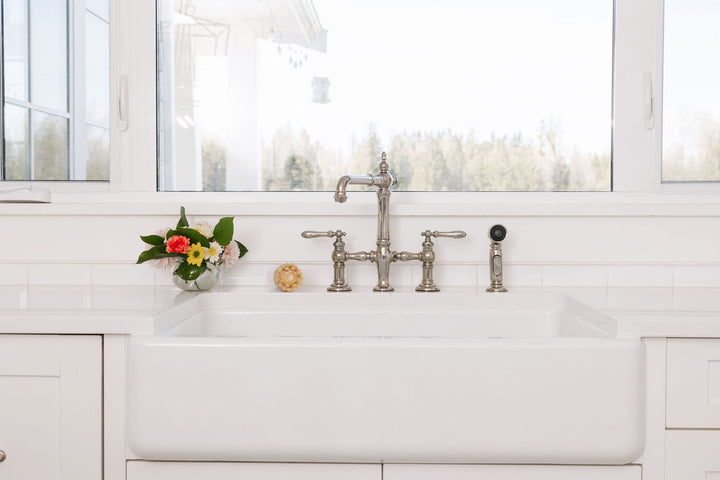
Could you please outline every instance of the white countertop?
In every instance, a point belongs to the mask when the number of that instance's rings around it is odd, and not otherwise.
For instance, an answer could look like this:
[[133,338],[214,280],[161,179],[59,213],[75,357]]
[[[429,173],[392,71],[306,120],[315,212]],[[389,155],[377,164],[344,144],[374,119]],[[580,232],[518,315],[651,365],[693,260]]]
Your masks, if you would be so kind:
[[[95,334],[147,334],[153,332],[155,316],[173,306],[193,298],[201,293],[183,292],[173,287],[95,286],[0,286],[0,333]],[[546,292],[566,294],[617,319],[619,335],[635,337],[720,337],[720,288],[632,288],[562,287],[544,288],[523,287],[510,290],[520,292]],[[265,292],[274,291],[270,287],[221,287],[220,292]],[[476,292],[485,296],[485,291],[472,288],[447,288],[445,292]],[[323,287],[308,287],[301,291],[322,292]],[[363,287],[357,287],[356,291],[362,291]]]

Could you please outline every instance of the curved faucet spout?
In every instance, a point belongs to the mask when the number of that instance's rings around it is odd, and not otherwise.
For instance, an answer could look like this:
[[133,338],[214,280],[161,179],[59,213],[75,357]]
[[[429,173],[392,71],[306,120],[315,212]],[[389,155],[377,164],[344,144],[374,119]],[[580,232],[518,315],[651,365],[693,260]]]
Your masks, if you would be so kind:
[[336,190],[334,198],[337,203],[343,203],[347,200],[346,189],[348,184],[355,184],[372,186],[375,185],[374,181],[375,179],[373,175],[367,174],[369,175],[345,175],[340,178],[337,184]]

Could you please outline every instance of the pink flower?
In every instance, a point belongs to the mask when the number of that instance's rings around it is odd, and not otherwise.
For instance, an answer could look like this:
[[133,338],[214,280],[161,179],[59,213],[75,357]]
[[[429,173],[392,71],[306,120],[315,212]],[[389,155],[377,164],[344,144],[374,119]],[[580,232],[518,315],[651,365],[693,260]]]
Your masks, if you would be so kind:
[[174,235],[168,239],[166,247],[166,252],[171,253],[181,253],[183,254],[187,252],[190,246],[190,239],[187,237],[179,235]]
[[238,261],[240,253],[238,245],[235,241],[231,241],[227,246],[223,247],[224,248],[222,256],[223,256],[223,262],[226,267],[229,268],[231,267]]
[[154,268],[156,268],[164,271],[168,271],[173,269],[179,263],[177,257],[164,257],[166,258],[154,259],[149,261],[150,265]]

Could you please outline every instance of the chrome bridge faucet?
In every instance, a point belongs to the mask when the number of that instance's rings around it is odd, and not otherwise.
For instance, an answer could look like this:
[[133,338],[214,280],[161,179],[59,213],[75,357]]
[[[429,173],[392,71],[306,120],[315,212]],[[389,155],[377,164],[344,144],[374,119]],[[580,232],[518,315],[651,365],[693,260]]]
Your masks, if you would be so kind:
[[389,204],[391,188],[397,185],[397,178],[390,173],[385,152],[381,156],[378,174],[356,175],[344,175],[338,181],[334,198],[337,203],[344,203],[347,199],[347,185],[364,185],[377,187],[378,209],[378,224],[376,250],[349,253],[344,250],[345,243],[341,240],[345,233],[338,230],[324,232],[306,231],[302,233],[303,238],[335,237],[334,250],[332,255],[334,267],[334,279],[327,291],[351,291],[345,279],[345,261],[350,260],[375,262],[377,268],[378,280],[373,292],[390,292],[394,290],[389,281],[390,266],[392,262],[416,260],[422,262],[423,278],[416,291],[430,292],[439,291],[433,280],[433,263],[435,258],[430,237],[439,237],[462,238],[466,236],[465,232],[457,231],[449,232],[425,231],[421,235],[425,237],[422,251],[418,253],[390,251]]

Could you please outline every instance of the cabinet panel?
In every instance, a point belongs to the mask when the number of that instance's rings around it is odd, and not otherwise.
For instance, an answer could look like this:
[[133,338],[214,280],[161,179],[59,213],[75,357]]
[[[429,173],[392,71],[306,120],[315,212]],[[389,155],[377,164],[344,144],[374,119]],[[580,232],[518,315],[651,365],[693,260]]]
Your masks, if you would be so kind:
[[152,462],[142,461],[129,461],[127,467],[127,480],[196,480],[201,478],[211,480],[374,480],[382,480],[382,470],[380,465],[318,464],[291,464],[235,463]]
[[720,339],[669,339],[667,353],[667,413],[666,424],[668,428],[720,428]]
[[616,466],[567,466],[545,465],[384,465],[383,480],[578,480],[641,480],[641,467],[636,465]]
[[100,336],[0,335],[0,449],[6,453],[6,459],[0,463],[0,478],[31,480],[99,480],[101,476],[101,404],[102,388],[101,381],[102,349]]
[[7,453],[7,457],[0,465],[0,477],[11,479],[58,479],[60,446],[59,423],[60,412],[59,375],[54,377],[46,376],[31,377],[27,376],[0,376],[0,449]]
[[685,431],[681,430],[671,430],[666,432],[666,475],[665,480],[720,480],[720,431],[708,430]]

